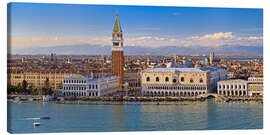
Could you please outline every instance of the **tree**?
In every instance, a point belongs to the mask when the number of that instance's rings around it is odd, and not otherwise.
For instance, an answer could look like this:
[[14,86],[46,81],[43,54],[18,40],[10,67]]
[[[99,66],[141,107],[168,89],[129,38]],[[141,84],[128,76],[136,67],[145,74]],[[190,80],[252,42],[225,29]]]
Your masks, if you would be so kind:
[[43,94],[42,89],[43,88],[39,87],[37,89],[38,94],[41,95]]
[[50,88],[49,78],[46,78],[45,83],[45,88]]
[[26,91],[28,84],[26,80],[23,80],[22,84],[22,88],[23,92],[27,92]]
[[50,86],[49,80],[50,79],[46,78],[45,82],[45,86],[46,87],[42,88],[42,94],[44,91],[44,94],[49,94],[50,96],[53,92]]
[[23,91],[21,86],[21,82],[20,84],[19,82],[15,90],[16,93],[22,93]]
[[8,85],[7,88],[8,94],[10,94],[16,92],[16,87],[11,85]]

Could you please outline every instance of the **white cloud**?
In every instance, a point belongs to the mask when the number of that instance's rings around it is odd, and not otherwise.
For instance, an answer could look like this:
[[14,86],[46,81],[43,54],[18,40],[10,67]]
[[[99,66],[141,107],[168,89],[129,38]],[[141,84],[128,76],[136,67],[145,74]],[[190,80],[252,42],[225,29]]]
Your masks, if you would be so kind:
[[216,40],[225,39],[229,39],[233,38],[232,32],[217,32],[219,33],[208,34],[204,35],[200,37],[201,36],[193,36],[193,39],[206,40]]
[[[195,45],[202,46],[216,46],[216,47],[224,45],[263,45],[263,36],[239,36],[235,35],[231,32],[217,32],[203,35],[195,35],[188,37],[182,37],[176,38],[178,37],[169,38],[169,36],[164,37],[156,36],[152,36],[148,35],[136,37],[129,37],[124,39],[124,45],[147,46],[155,47],[172,45],[177,46],[197,46]],[[86,44],[103,45],[111,45],[111,37],[75,37],[71,38],[67,37],[11,37],[11,45],[14,46],[53,46],[64,45],[81,44],[88,43]]]
[[10,44],[13,46],[56,46],[63,45],[82,44],[86,44],[84,43],[99,45],[106,45],[111,44],[111,38],[105,37],[95,37],[91,38],[85,37],[76,38],[62,37],[11,37],[10,40]]
[[216,33],[208,34],[200,36],[193,36],[188,39],[190,39],[192,43],[189,45],[193,45],[210,46],[214,46],[231,45],[262,45],[263,37],[261,36],[256,36],[242,37],[234,35],[232,32],[218,32]]
[[152,39],[152,37],[150,36],[143,36],[136,39],[141,40]]
[[162,41],[166,39],[165,38],[159,37],[154,37],[155,41],[156,40]]

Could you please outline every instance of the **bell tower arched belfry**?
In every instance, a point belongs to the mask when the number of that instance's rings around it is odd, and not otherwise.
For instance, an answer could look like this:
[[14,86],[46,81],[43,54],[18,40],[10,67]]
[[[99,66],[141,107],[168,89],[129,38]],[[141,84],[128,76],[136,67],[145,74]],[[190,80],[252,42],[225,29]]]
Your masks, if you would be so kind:
[[121,77],[120,78],[120,90],[123,90],[124,72],[124,56],[123,39],[123,35],[119,20],[118,13],[117,11],[116,13],[116,18],[113,29],[112,34],[112,68],[112,72],[111,70],[112,75]]

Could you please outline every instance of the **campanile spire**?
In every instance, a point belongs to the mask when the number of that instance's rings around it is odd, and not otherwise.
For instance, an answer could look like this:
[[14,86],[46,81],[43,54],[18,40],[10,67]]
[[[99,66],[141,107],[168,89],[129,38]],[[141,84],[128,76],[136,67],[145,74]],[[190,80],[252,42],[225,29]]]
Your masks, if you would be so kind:
[[122,30],[120,24],[118,13],[118,11],[116,11],[116,17],[115,22],[113,27],[112,36],[112,72],[111,70],[112,75],[121,77],[120,78],[120,90],[124,89],[123,88],[123,84],[124,70],[123,71],[124,64],[124,60],[123,43],[123,35]]

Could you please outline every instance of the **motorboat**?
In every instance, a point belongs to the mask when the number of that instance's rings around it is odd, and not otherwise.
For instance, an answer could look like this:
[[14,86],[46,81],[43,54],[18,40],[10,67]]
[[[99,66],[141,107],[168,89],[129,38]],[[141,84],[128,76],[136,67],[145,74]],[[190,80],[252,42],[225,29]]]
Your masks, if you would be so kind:
[[33,126],[40,126],[40,123],[38,122],[33,122]]

